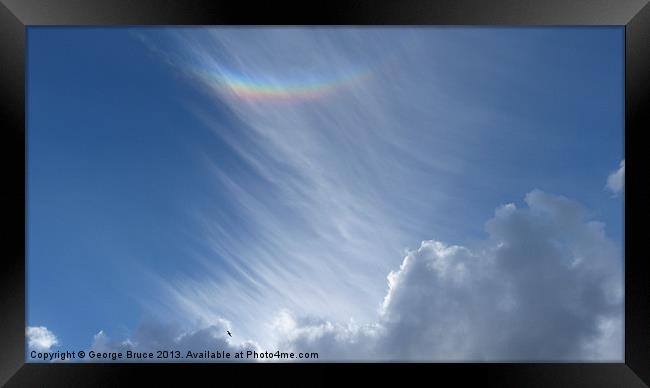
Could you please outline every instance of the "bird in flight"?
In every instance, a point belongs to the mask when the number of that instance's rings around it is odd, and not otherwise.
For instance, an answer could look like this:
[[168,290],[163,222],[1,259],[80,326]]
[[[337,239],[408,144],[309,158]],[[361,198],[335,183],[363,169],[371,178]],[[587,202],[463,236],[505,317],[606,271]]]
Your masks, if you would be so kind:
[[231,337],[232,337],[231,332],[227,330],[228,335]]

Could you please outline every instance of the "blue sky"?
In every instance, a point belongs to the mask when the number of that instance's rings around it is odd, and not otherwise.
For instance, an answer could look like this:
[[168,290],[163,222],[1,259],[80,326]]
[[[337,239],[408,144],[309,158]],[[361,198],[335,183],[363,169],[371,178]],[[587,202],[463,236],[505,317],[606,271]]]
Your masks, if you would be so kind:
[[[528,236],[550,236],[543,242],[569,248],[531,258],[542,272],[558,264],[557,279],[602,279],[589,270],[552,261],[551,255],[567,255],[610,274],[622,271],[622,188],[607,188],[608,178],[623,160],[623,29],[618,27],[574,28],[63,28],[28,28],[28,177],[28,327],[45,327],[57,336],[57,349],[86,349],[99,343],[97,335],[117,341],[136,338],[152,326],[171,326],[180,334],[221,325],[233,330],[227,346],[252,341],[261,347],[345,348],[339,338],[368,338],[405,321],[394,317],[416,299],[398,284],[444,285],[443,280],[412,278],[408,271],[420,263],[460,254],[449,246],[461,246],[474,256],[496,249],[484,262],[510,263],[496,239],[528,241]],[[570,323],[576,344],[595,351],[594,321],[617,318],[621,304],[602,296],[604,306],[587,315],[558,316],[557,322]],[[549,348],[548,353],[494,353],[487,356],[507,358],[581,358],[565,349]],[[453,355],[459,359],[488,357],[472,351],[486,334],[477,334],[472,344],[450,343],[449,349],[469,349]],[[529,225],[530,235],[503,232],[518,213]],[[408,359],[443,357],[406,347],[393,357]],[[564,295],[596,292],[601,285],[585,281],[584,290],[569,289]],[[500,277],[527,276],[498,265]],[[332,358],[370,358],[340,350]],[[406,339],[385,337],[393,350]],[[324,341],[330,329],[336,334],[335,346]],[[588,245],[613,254],[601,259]],[[523,285],[516,296],[500,296],[508,300],[529,294]],[[585,213],[574,220],[565,217],[578,208]],[[387,284],[388,273],[407,283]],[[519,317],[533,312],[523,309],[507,313]],[[533,338],[503,339],[530,344]],[[436,288],[433,300],[449,290]],[[311,333],[311,343],[296,333]],[[466,287],[483,282],[473,277]],[[556,306],[556,298],[540,305]],[[427,319],[438,320],[439,309]],[[425,333],[440,322],[429,322]]]

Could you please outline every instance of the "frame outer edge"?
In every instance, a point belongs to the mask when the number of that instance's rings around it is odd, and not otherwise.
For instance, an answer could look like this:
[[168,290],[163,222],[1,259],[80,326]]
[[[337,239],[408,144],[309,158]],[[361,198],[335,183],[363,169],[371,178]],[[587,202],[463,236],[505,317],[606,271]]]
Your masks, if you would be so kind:
[[[64,0],[54,8],[51,2],[40,0],[4,0],[0,6],[0,61],[1,99],[11,103],[0,108],[0,121],[13,130],[4,132],[6,140],[0,156],[8,185],[0,193],[8,217],[2,223],[8,230],[1,236],[5,245],[11,247],[9,255],[24,254],[19,225],[25,225],[24,208],[11,208],[12,203],[25,200],[25,176],[16,171],[17,163],[26,163],[15,150],[3,151],[7,148],[25,143],[24,89],[25,55],[26,24],[64,25],[69,23],[90,25],[103,24],[129,24],[125,20],[138,24],[154,24],[192,19],[207,22],[213,15],[198,17],[187,9],[192,3],[179,7],[180,13],[175,16],[169,1],[162,1],[164,10],[154,10],[152,15],[141,14],[143,9],[131,9],[136,16],[125,17],[118,5],[110,12],[98,16],[104,10],[123,3],[108,0],[101,10],[71,9],[72,2]],[[634,8],[637,14],[623,19],[620,24],[625,23],[626,35],[626,136],[625,143],[628,171],[637,171],[636,176],[644,172],[636,160],[644,151],[637,135],[650,118],[647,107],[650,100],[650,54],[646,51],[650,40],[650,5],[645,1],[620,1],[625,4],[624,14]],[[647,383],[650,381],[650,326],[648,264],[643,263],[645,258],[639,258],[636,264],[626,260],[626,310],[634,312],[634,316],[625,317],[625,361],[627,368]],[[16,337],[3,338],[3,348],[0,354],[0,384],[4,384],[24,363],[25,294],[15,291],[24,288],[25,264],[15,264],[9,256],[0,275],[0,311],[15,312],[0,318],[0,330],[4,333],[16,333]],[[619,13],[609,18],[605,15],[568,15],[577,19],[573,24],[616,24],[623,15]],[[626,223],[635,224],[641,220],[648,207],[643,201],[631,199],[637,209],[633,212],[626,210]],[[642,193],[646,199],[648,193],[641,184],[629,181],[625,196],[629,205],[631,192],[639,199]],[[555,23],[555,25],[572,24],[564,18],[544,13],[536,24]],[[358,8],[352,7],[359,18],[367,7],[361,2]],[[439,15],[436,19],[451,21],[454,16]],[[508,17],[485,24],[509,22]],[[410,22],[423,22],[418,16]],[[630,139],[634,137],[638,144],[633,145]],[[551,5],[557,6],[558,2],[550,0]],[[489,15],[478,19],[491,19]],[[522,0],[522,6],[530,2]],[[381,17],[371,24],[380,22]]]
[[[625,61],[626,112],[625,116],[626,124],[625,152],[626,156],[626,175],[634,175],[638,178],[648,173],[641,167],[647,151],[646,143],[641,140],[641,132],[646,132],[650,114],[650,51],[650,4],[646,6],[626,24]],[[625,295],[626,314],[625,321],[625,362],[646,384],[650,384],[650,283],[648,279],[650,268],[646,257],[642,255],[635,260],[625,260],[625,270],[626,274]],[[646,232],[635,227],[641,226],[649,210],[647,199],[650,195],[648,188],[641,183],[640,179],[633,180],[626,181],[625,200],[627,204],[625,208],[626,227],[626,248],[632,246],[640,247],[643,242],[641,234]],[[626,249],[626,253],[636,255],[639,253]]]
[[[347,25],[399,24],[492,25],[624,25],[646,4],[648,0],[502,0],[496,1],[474,0],[389,0],[385,1],[367,0],[337,0],[304,2],[295,4],[285,1],[269,3],[260,2],[204,0],[110,0],[94,1],[72,0],[1,0],[26,25],[147,25],[170,24],[192,25],[203,24],[261,24],[320,25],[324,24]],[[258,13],[250,13],[251,8],[258,8]]]
[[[0,273],[0,311],[4,312],[0,320],[0,331],[3,335],[0,351],[0,384],[5,383],[24,363],[25,331],[25,246],[23,245],[25,228],[25,182],[24,167],[25,162],[23,152],[25,144],[25,101],[24,97],[25,63],[25,25],[8,9],[0,3],[0,86],[0,100],[4,102],[0,108],[0,123],[2,123],[2,141],[0,141],[1,178],[4,184],[0,194],[0,202],[2,206],[2,225],[3,267]],[[21,202],[23,206],[15,206]]]

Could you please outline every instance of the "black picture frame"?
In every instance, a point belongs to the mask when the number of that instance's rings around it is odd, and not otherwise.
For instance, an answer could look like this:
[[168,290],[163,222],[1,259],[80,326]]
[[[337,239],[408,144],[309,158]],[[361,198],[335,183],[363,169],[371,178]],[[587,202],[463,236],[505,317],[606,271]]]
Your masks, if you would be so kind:
[[[645,231],[636,227],[648,213],[647,192],[643,190],[643,163],[647,146],[640,134],[647,128],[650,109],[650,6],[646,0],[497,0],[456,0],[438,1],[414,0],[389,1],[363,0],[304,2],[297,4],[270,2],[256,4],[244,1],[94,0],[0,0],[0,124],[2,128],[1,151],[3,188],[0,192],[3,211],[3,268],[0,274],[0,382],[9,386],[106,386],[148,383],[154,378],[170,383],[200,374],[207,376],[211,385],[228,376],[247,383],[256,378],[267,383],[281,377],[284,382],[292,382],[298,374],[308,373],[311,377],[303,383],[342,379],[343,374],[330,372],[333,367],[344,373],[357,372],[388,382],[392,379],[403,381],[403,376],[414,373],[432,377],[431,381],[478,382],[499,386],[535,387],[539,386],[640,387],[650,385],[650,276],[647,256],[640,254]],[[426,363],[340,364],[319,363],[307,364],[47,364],[25,363],[25,228],[26,224],[25,133],[25,40],[27,27],[42,25],[215,25],[222,24],[271,25],[430,25],[608,25],[625,26],[625,149],[627,184],[625,196],[625,360],[621,363]]]

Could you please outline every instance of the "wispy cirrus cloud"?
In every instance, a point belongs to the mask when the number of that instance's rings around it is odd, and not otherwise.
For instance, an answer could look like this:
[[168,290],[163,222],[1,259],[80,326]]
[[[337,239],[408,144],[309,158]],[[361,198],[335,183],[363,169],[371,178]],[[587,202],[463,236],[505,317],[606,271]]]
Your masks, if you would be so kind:
[[[464,155],[472,152],[459,144],[447,127],[462,124],[450,121],[443,127],[435,123],[448,105],[447,97],[434,88],[422,88],[396,71],[395,54],[383,55],[379,41],[358,51],[360,35],[377,33],[351,33],[347,43],[326,31],[303,32],[272,30],[260,35],[259,31],[220,30],[198,35],[179,31],[170,37],[182,54],[172,60],[177,68],[211,97],[211,106],[192,105],[191,109],[222,143],[226,144],[237,162],[228,161],[205,148],[203,161],[214,182],[214,189],[221,201],[203,210],[198,217],[206,249],[199,260],[205,264],[205,273],[174,279],[166,290],[193,315],[209,319],[226,316],[241,327],[254,320],[250,313],[269,317],[282,307],[344,319],[355,315],[364,321],[376,315],[383,290],[382,278],[406,247],[430,224],[425,217],[404,217],[413,213],[429,214],[444,206],[452,194],[444,188],[467,167]],[[406,98],[427,102],[428,109],[412,109],[412,120],[431,123],[429,132],[407,125],[399,112],[407,107]],[[271,85],[276,98],[256,98]],[[309,96],[295,92],[303,87],[315,92]],[[316,73],[327,82],[309,82]],[[441,229],[451,220],[436,222]],[[328,93],[314,91],[322,86]],[[424,64],[417,71],[429,71]],[[471,121],[466,115],[458,120]],[[463,139],[473,136],[464,132]]]
[[[519,313],[505,314],[507,322],[517,326],[538,315],[525,304],[543,302],[541,309],[549,314],[557,313],[544,335],[551,334],[552,325],[581,324],[566,341],[571,351],[549,344],[530,356],[538,359],[546,357],[573,358],[584,341],[589,342],[598,329],[572,312],[563,314],[561,297],[553,292],[541,301],[514,275],[534,275],[519,268],[503,246],[493,244],[487,253],[480,248],[423,243],[421,256],[411,252],[393,279],[410,278],[386,296],[384,275],[396,266],[405,249],[433,236],[453,236],[457,240],[476,239],[467,235],[465,217],[478,199],[472,192],[508,182],[512,164],[501,154],[511,142],[527,144],[535,139],[525,129],[531,124],[506,108],[478,101],[473,91],[461,91],[435,70],[452,67],[453,57],[430,55],[438,47],[449,52],[453,42],[407,30],[387,35],[374,30],[348,30],[344,36],[327,30],[256,29],[217,29],[202,31],[174,30],[157,43],[145,39],[175,70],[208,96],[207,102],[187,101],[187,107],[214,136],[219,152],[206,145],[200,151],[202,166],[213,181],[211,200],[196,209],[196,245],[190,253],[199,270],[160,279],[161,303],[172,315],[210,322],[226,318],[237,328],[238,340],[253,338],[264,346],[301,344],[335,348],[341,338],[379,348],[395,341],[390,357],[416,359],[448,357],[452,359],[492,357],[519,358],[542,337],[504,337],[508,352],[495,343],[492,353],[481,353],[477,348],[490,334],[472,325],[472,320],[490,322],[488,295],[508,307],[519,295],[499,288],[499,275],[519,285],[523,300]],[[578,279],[594,259],[557,253],[545,228],[538,237],[521,232],[517,237],[539,245],[550,257],[532,255],[529,262],[565,280]],[[578,211],[564,202],[533,191],[529,211],[512,210],[512,223],[520,216],[530,218],[520,226],[533,228],[535,219],[549,221],[540,215],[557,207]],[[397,296],[421,280],[407,276],[410,261],[426,268],[442,264],[465,269],[423,271],[425,284],[414,287],[430,297],[412,295],[401,299]],[[505,66],[498,67],[488,62],[481,67],[490,77],[482,92],[509,84],[524,89],[527,84],[513,84]],[[421,335],[440,339],[440,354],[421,349],[417,343]],[[421,327],[413,328],[399,316],[409,316],[409,305],[422,309]],[[439,300],[437,294],[465,295],[470,310],[462,311],[459,301]],[[592,224],[565,238],[584,239]],[[302,335],[288,335],[277,323],[282,321]],[[586,290],[567,289],[568,293],[595,292],[597,286],[589,284]],[[512,262],[513,268],[494,267],[500,253],[503,264]],[[499,57],[500,65],[516,63],[517,58]],[[565,225],[551,217],[547,228]],[[349,354],[333,351],[329,356],[346,358]],[[486,280],[479,266],[494,273]],[[602,327],[616,327],[615,316]],[[596,309],[585,316],[601,317],[601,311]],[[410,338],[399,337],[399,332],[415,333]],[[451,333],[446,343],[441,336],[447,329]],[[463,283],[464,275],[478,284]],[[612,253],[607,260],[609,266],[616,258]],[[470,298],[470,289],[480,295]],[[523,244],[513,239],[510,246]]]

